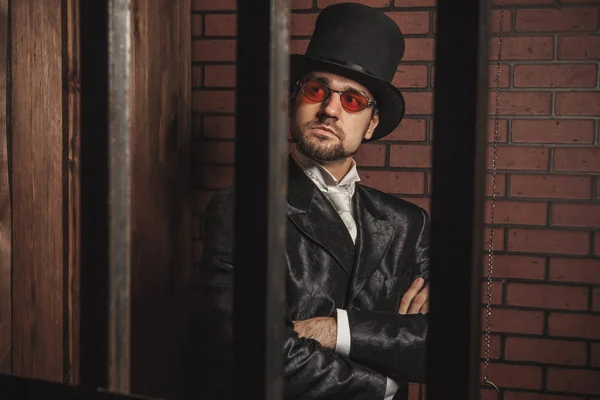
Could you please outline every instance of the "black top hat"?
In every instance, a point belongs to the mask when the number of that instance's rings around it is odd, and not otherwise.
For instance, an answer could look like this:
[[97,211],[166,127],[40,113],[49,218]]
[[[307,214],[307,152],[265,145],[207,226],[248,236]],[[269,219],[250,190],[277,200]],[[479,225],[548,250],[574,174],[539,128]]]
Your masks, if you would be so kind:
[[379,123],[370,141],[379,139],[387,135],[397,127],[404,115],[405,109],[404,99],[400,91],[391,83],[404,53],[405,48],[403,35],[397,24],[380,10],[356,3],[340,3],[325,8],[317,18],[313,35],[305,54],[292,54],[290,62],[291,74],[291,83],[294,84],[305,73],[317,70],[332,72],[356,81],[368,88],[375,97],[380,115]]

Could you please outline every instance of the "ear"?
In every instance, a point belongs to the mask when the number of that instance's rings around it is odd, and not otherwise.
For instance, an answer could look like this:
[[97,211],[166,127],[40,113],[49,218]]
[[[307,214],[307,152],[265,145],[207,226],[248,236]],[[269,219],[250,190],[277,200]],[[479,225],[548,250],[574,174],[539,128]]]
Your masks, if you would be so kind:
[[370,121],[369,126],[363,138],[365,140],[369,140],[373,135],[374,131],[378,125],[379,123],[379,113],[375,112]]

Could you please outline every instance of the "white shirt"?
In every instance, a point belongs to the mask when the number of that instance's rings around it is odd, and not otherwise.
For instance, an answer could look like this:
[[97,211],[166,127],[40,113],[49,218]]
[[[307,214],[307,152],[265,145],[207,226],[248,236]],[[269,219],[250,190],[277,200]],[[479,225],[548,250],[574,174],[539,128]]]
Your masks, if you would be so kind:
[[[324,167],[312,159],[304,155],[296,149],[291,153],[294,159],[304,172],[330,201],[340,216],[342,220],[348,229],[353,241],[355,241],[357,233],[354,218],[352,204],[352,200],[355,190],[355,183],[360,181],[356,166],[356,162],[352,159],[352,167],[340,182]],[[350,353],[351,343],[351,336],[348,318],[346,310],[341,309],[337,309],[337,336],[335,352],[341,355],[348,357]],[[391,400],[398,389],[398,385],[392,379],[387,378],[386,390],[384,400]]]

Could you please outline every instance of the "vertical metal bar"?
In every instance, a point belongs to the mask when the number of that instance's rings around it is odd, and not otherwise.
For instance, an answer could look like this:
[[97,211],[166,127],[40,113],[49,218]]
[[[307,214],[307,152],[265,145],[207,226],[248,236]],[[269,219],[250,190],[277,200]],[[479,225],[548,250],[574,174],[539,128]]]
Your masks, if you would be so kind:
[[131,22],[130,0],[109,0],[109,7],[109,349],[108,382],[109,390],[128,394],[130,382],[130,245],[131,223],[130,218],[131,166],[130,153],[131,121],[130,107],[131,103],[130,77],[131,67]]
[[289,5],[287,0],[264,0],[260,1],[238,1],[237,88],[236,111],[235,212],[234,335],[234,398],[243,400],[251,393],[252,397],[271,400],[281,399],[283,395],[282,357],[285,289],[284,280],[287,174],[289,70]]
[[[429,400],[445,400],[451,392],[452,398],[473,400],[479,398],[480,322],[481,263],[483,252],[483,201],[485,178],[486,134],[488,96],[488,22],[490,13],[488,0],[438,0],[437,7],[435,99],[434,104],[433,173],[432,198],[430,330],[428,341],[427,396]],[[460,24],[456,19],[456,10],[461,10]]]

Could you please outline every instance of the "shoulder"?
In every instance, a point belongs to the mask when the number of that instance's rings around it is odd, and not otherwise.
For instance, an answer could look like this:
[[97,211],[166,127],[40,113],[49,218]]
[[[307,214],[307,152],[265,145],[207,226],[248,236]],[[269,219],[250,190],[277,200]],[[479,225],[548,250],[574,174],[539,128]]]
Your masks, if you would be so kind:
[[414,223],[420,225],[426,224],[429,220],[429,214],[425,209],[415,204],[392,195],[362,184],[357,184],[357,187],[369,201],[379,214],[386,219],[391,220],[400,220],[404,222]]

